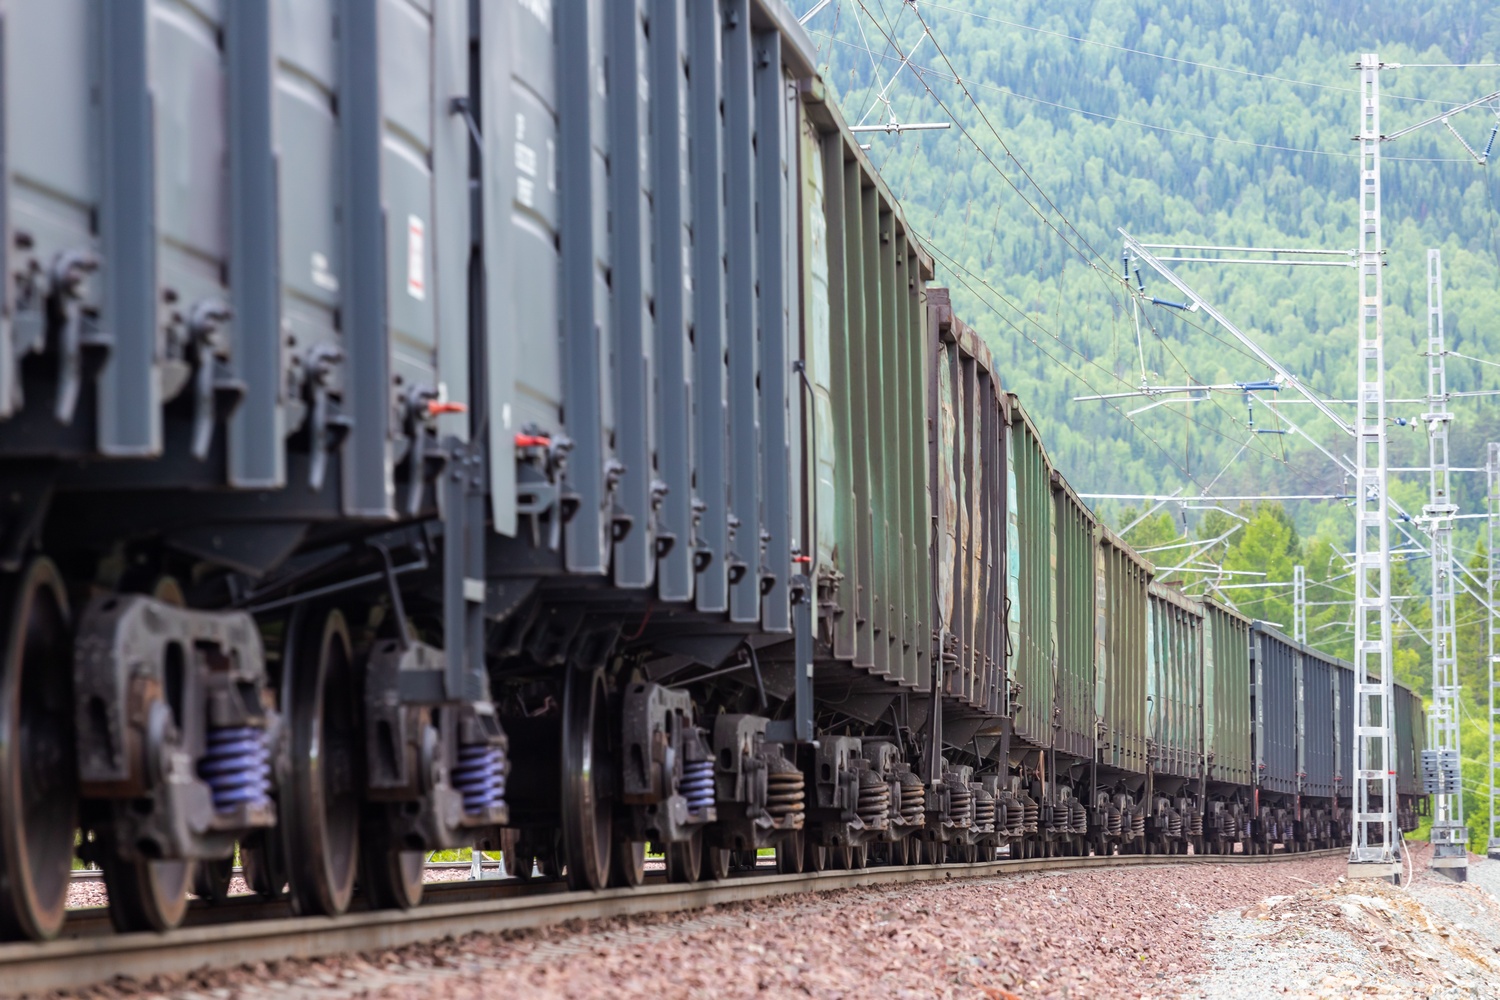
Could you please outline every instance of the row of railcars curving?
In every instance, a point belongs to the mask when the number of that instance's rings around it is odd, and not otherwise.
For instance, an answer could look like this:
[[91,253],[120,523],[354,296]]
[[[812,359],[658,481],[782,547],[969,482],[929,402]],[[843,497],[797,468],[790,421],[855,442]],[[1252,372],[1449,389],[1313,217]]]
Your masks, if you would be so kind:
[[190,895],[223,900],[237,852],[251,890],[312,914],[416,905],[425,851],[473,845],[506,851],[519,878],[563,878],[577,890],[641,884],[649,844],[678,882],[723,877],[774,847],[780,871],[1040,853],[1290,847],[1337,839],[1348,799],[1343,728],[1309,724],[1299,692],[1332,683],[1306,710],[1348,717],[1347,668],[1168,586],[1069,489],[978,334],[955,317],[928,255],[815,72],[814,47],[781,0],[15,0],[4,8],[0,287],[0,936],[43,939],[61,931],[74,853],[104,869],[117,928],[168,930],[183,920]]

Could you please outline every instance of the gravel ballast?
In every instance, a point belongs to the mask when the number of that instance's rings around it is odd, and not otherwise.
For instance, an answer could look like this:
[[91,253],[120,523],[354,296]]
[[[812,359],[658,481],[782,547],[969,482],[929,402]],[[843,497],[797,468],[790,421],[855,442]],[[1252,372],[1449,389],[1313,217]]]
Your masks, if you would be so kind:
[[368,955],[201,973],[187,979],[117,984],[94,991],[99,996],[151,994],[224,1000],[233,997],[371,997],[706,998],[758,996],[959,998],[1070,997],[1128,998],[1178,996],[1187,977],[1207,971],[1203,925],[1212,914],[1332,881],[1343,871],[1343,860],[1320,858],[1250,866],[1197,865],[1002,876],[805,895],[649,917],[581,922],[517,934],[486,935]]
[[1426,866],[1430,852],[1426,845],[1413,845],[1408,881],[1400,888],[1379,881],[1336,879],[1330,884],[1302,888],[1288,895],[1271,895],[1245,910],[1216,913],[1205,926],[1207,969],[1189,980],[1181,994],[1185,999],[1232,1000],[1249,996],[1332,998],[1355,996],[1392,996],[1446,1000],[1500,997],[1500,864],[1471,856],[1469,882],[1457,883],[1430,873]]

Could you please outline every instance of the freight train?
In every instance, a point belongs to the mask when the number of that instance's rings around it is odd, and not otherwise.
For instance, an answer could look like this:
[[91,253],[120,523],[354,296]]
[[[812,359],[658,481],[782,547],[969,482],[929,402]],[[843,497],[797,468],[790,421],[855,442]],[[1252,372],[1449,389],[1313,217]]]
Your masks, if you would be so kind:
[[[780,0],[14,0],[3,7],[0,376],[0,936],[45,940],[61,930],[73,857],[102,866],[117,928],[166,930],[181,922],[190,896],[223,898],[236,854],[252,889],[311,913],[418,903],[424,851],[474,844],[505,850],[520,877],[563,877],[578,890],[641,883],[647,844],[664,853],[670,879],[719,878],[772,847],[781,871],[1077,852],[1302,849],[1347,837],[1350,669],[1220,605],[1186,599],[1098,521],[1051,465],[1038,432],[974,333],[954,318],[929,257],[817,74],[810,40]],[[1418,701],[1401,692],[1403,819],[1410,818]]]

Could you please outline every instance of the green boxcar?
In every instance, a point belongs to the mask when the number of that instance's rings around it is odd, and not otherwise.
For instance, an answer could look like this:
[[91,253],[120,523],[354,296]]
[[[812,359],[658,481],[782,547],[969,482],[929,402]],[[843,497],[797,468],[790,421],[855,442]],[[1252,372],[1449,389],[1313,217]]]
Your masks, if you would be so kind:
[[1052,468],[1039,434],[1015,396],[1011,394],[1006,446],[1008,493],[1007,517],[1013,519],[1018,543],[1007,551],[1012,561],[1011,578],[1016,585],[1012,601],[1019,615],[1019,634],[1013,644],[1009,675],[1015,735],[1037,747],[1051,747],[1055,690],[1057,552],[1053,527]]
[[1211,600],[1204,600],[1204,742],[1207,756],[1208,778],[1212,781],[1249,785],[1252,777],[1249,639],[1250,619]]
[[841,124],[832,103],[804,103],[799,142],[803,227],[807,377],[811,387],[814,432],[808,444],[819,599],[823,617],[818,658],[852,664],[865,674],[887,679],[901,688],[927,690],[931,682],[931,518],[925,484],[928,480],[926,281],[932,274],[931,261],[920,251],[887,187]]
[[1148,588],[1148,626],[1152,637],[1148,650],[1148,713],[1154,748],[1152,769],[1162,774],[1195,778],[1201,776],[1203,745],[1203,606],[1183,595],[1178,589],[1153,582]]
[[953,315],[948,290],[934,287],[928,291],[930,353],[935,362],[929,373],[930,439],[929,466],[936,532],[934,546],[935,626],[939,631],[943,664],[943,694],[992,717],[1003,714],[1005,551],[1004,397],[988,351],[979,336]]
[[1134,773],[1145,773],[1147,762],[1147,605],[1152,566],[1106,528],[1100,526],[1096,562],[1096,713],[1102,725],[1098,763]]
[[1095,555],[1097,520],[1058,472],[1053,471],[1054,525],[1056,545],[1056,707],[1054,749],[1081,759],[1093,759],[1096,746],[1095,685],[1094,665],[1095,651],[1096,565]]

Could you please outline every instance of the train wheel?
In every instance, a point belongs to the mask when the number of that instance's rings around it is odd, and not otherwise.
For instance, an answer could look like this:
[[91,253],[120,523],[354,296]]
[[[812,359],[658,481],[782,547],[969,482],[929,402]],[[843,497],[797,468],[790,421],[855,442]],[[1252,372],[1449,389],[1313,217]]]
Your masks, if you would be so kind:
[[862,844],[849,847],[849,863],[848,867],[853,870],[862,870],[866,868],[869,860],[868,853],[869,849],[867,845]]
[[628,841],[615,844],[612,852],[610,886],[615,887],[636,888],[645,882],[645,842],[635,842]]
[[702,860],[702,877],[706,880],[720,881],[729,878],[731,863],[731,850],[727,848],[705,847]]
[[830,852],[828,848],[818,844],[809,836],[804,835],[803,871],[807,873],[816,874],[828,869],[830,865]]
[[45,939],[57,936],[65,917],[79,804],[73,716],[71,631],[67,601],[60,576],[51,561],[41,557],[4,583],[0,611],[9,615],[0,672],[0,845],[0,934],[7,938]]
[[193,892],[198,896],[216,904],[228,900],[233,874],[233,856],[227,858],[210,861],[199,861],[195,875]]
[[909,862],[909,840],[905,837],[899,837],[888,845],[888,852],[889,863],[894,866],[906,866]]
[[606,885],[610,869],[612,838],[611,784],[607,758],[609,743],[609,717],[606,684],[602,668],[568,668],[564,689],[562,748],[562,822],[564,853],[569,887],[576,890],[598,890]]
[[799,874],[803,871],[805,854],[804,839],[804,833],[799,830],[787,835],[776,844],[776,851],[777,871],[782,874]]
[[703,862],[703,834],[699,829],[685,842],[668,844],[666,852],[668,879],[674,883],[694,883],[702,876]]
[[425,859],[422,851],[405,851],[386,848],[362,851],[361,885],[372,909],[383,910],[409,910],[420,904],[424,890]]
[[288,717],[291,737],[291,780],[281,799],[288,876],[296,909],[303,914],[338,915],[348,909],[358,868],[361,798],[356,766],[362,748],[354,699],[355,675],[350,638],[343,614],[335,609],[319,613],[302,606],[294,613],[287,630],[287,652],[283,664],[283,707]]
[[197,864],[189,860],[130,860],[121,857],[112,837],[103,837],[104,850],[101,863],[108,892],[108,908],[111,924],[120,932],[145,931],[164,932],[178,927],[187,913],[189,892],[194,888]]

